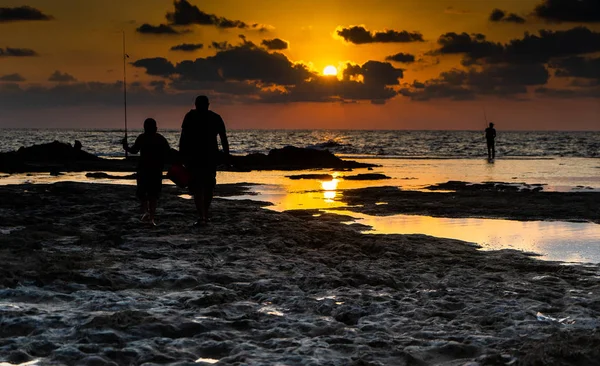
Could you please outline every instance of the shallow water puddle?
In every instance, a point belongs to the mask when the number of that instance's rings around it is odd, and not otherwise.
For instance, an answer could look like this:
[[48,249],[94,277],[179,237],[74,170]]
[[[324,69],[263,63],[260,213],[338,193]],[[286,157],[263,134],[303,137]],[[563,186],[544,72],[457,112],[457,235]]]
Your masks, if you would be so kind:
[[579,223],[556,221],[520,221],[495,219],[455,218],[442,218],[412,215],[373,216],[345,211],[329,210],[325,212],[348,214],[357,218],[356,222],[373,227],[363,233],[376,234],[421,234],[461,240],[478,244],[485,250],[513,249],[540,254],[542,259],[570,262],[588,263],[600,263],[600,225],[593,223]]
[[219,360],[210,358],[200,358],[194,362],[199,363],[203,363],[214,364],[218,362],[219,362]]
[[283,309],[280,309],[274,306],[270,305],[265,305],[257,310],[260,313],[264,313],[270,315],[279,316],[283,316],[285,315],[281,310]]
[[36,359],[36,360],[29,361],[24,363],[16,364],[14,364],[6,362],[0,362],[0,366],[29,366],[36,365],[41,361],[40,359]]

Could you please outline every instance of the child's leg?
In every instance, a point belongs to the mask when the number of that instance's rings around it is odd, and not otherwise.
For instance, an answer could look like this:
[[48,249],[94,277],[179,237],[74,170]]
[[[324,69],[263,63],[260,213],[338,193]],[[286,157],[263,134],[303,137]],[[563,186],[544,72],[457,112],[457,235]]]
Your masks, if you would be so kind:
[[148,202],[149,211],[148,209],[150,221],[154,221],[157,205],[157,199],[155,198],[150,198]]

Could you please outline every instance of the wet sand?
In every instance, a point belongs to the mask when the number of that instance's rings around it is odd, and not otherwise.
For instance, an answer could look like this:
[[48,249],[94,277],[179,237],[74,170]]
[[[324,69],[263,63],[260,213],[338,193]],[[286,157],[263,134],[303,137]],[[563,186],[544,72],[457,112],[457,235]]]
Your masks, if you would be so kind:
[[[346,217],[300,210],[281,213],[263,209],[259,201],[215,199],[211,224],[201,229],[190,228],[195,216],[192,202],[178,197],[185,191],[165,185],[156,229],[140,222],[133,186],[67,183],[47,185],[0,186],[0,361],[16,364],[40,359],[38,365],[91,365],[156,364],[201,365],[216,361],[224,365],[466,365],[600,365],[600,268],[596,266],[568,266],[540,260],[514,250],[483,252],[468,243],[419,235],[369,235],[357,233],[365,227],[340,224]],[[244,185],[218,185],[219,196],[246,194]],[[380,201],[380,193],[370,195],[368,190],[343,193],[354,199]],[[538,205],[532,193],[504,205]],[[435,208],[441,200],[433,196],[418,202]],[[478,192],[493,198],[496,193]]]

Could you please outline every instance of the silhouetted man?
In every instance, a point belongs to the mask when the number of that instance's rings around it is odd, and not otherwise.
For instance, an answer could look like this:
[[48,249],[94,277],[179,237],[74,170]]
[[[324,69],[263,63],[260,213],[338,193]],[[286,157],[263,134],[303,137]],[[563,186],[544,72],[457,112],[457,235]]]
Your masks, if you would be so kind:
[[219,158],[219,152],[217,140],[218,134],[225,155],[225,159],[229,159],[229,147],[225,125],[219,114],[209,110],[209,102],[207,96],[198,96],[195,101],[195,109],[189,111],[184,118],[180,140],[180,151],[184,164],[190,173],[189,189],[194,198],[199,217],[194,226],[205,225],[209,218],[208,214],[213,195],[214,188],[216,184],[216,170]]
[[144,121],[144,133],[138,136],[133,146],[129,147],[126,139],[123,139],[123,149],[134,154],[140,153],[140,157],[137,170],[137,190],[136,194],[140,201],[143,214],[142,221],[148,220],[152,225],[156,225],[154,221],[158,198],[162,188],[162,177],[164,164],[170,153],[170,148],[168,142],[161,134],[157,133],[157,124],[154,119],[149,118]]
[[489,127],[485,129],[485,134],[487,145],[488,156],[488,160],[492,160],[495,159],[495,146],[496,130],[492,127],[494,127],[494,123],[489,122]]

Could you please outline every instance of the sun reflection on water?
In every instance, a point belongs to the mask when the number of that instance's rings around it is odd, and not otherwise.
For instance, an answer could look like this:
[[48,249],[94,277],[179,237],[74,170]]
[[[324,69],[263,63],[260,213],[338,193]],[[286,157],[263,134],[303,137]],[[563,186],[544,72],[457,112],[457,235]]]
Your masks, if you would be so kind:
[[339,180],[335,178],[330,181],[322,181],[321,184],[323,191],[324,201],[328,203],[330,203],[334,202],[334,200],[337,194],[336,190],[339,182]]

